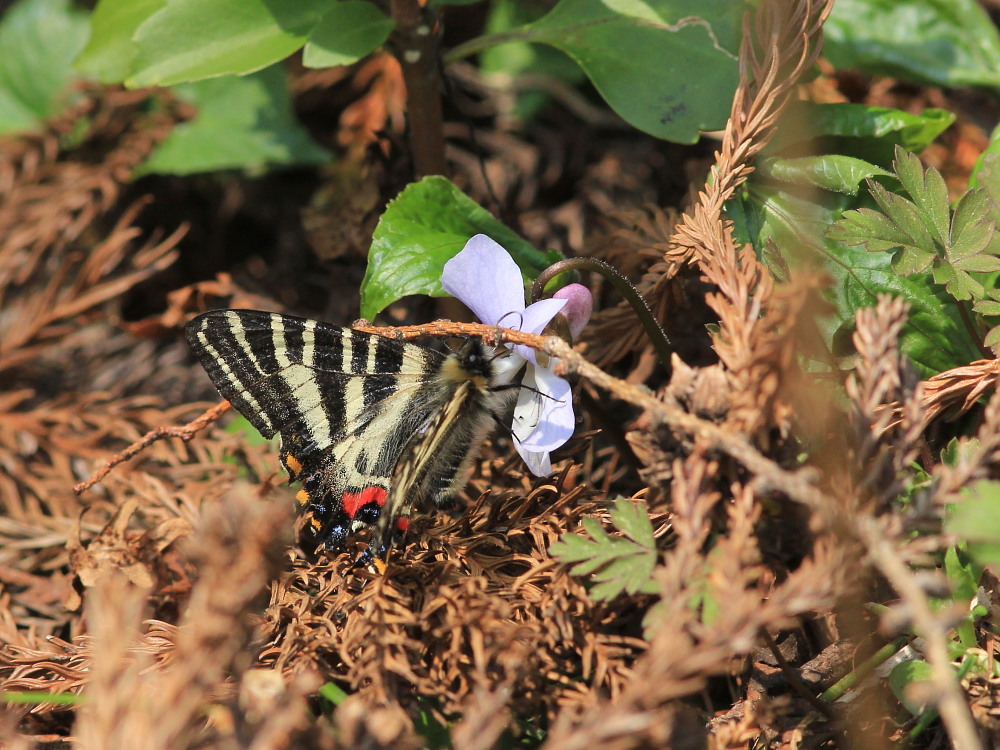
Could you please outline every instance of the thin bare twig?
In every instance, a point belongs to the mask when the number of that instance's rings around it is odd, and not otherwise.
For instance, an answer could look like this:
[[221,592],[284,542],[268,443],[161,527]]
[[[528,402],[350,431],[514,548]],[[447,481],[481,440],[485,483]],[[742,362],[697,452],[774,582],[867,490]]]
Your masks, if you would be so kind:
[[228,401],[222,401],[209,409],[197,418],[184,425],[158,427],[148,432],[141,438],[107,460],[103,466],[83,482],[74,485],[73,490],[75,494],[80,495],[107,476],[115,467],[131,459],[159,440],[170,437],[176,437],[186,442],[191,440],[197,433],[216,421],[232,407]]

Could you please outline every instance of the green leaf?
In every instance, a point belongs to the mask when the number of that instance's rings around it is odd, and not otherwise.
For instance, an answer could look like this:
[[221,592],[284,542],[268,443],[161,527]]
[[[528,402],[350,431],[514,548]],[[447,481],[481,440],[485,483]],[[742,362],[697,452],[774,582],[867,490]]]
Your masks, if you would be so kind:
[[945,110],[931,108],[917,114],[889,108],[847,103],[820,104],[805,102],[793,102],[783,114],[780,127],[768,151],[773,154],[782,153],[804,143],[810,143],[810,151],[854,157],[879,166],[889,167],[892,163],[897,145],[907,151],[919,153],[954,122],[956,115]]
[[921,83],[953,87],[970,86],[1000,87],[1000,36],[990,17],[975,0],[837,0],[824,27],[824,55],[839,69],[856,68],[867,72]]
[[312,31],[303,51],[303,64],[311,69],[353,64],[383,44],[394,27],[394,22],[378,9],[374,4],[360,0],[349,0],[334,3]]
[[82,74],[95,76],[104,84],[119,83],[127,78],[138,51],[133,41],[133,36],[140,25],[156,12],[165,7],[167,0],[99,0],[91,17],[91,34],[86,46],[74,62],[75,69]]
[[[969,187],[972,188],[983,186],[980,181],[980,173],[988,163],[992,163],[995,176],[996,172],[996,166],[1000,161],[1000,125],[997,125],[992,131],[988,145],[980,155],[970,176]],[[995,190],[990,190],[991,194],[995,196],[998,194]],[[994,175],[994,182],[996,182],[996,178]]]
[[965,438],[961,440],[957,438],[952,438],[941,452],[941,461],[948,466],[953,467],[957,465],[960,458],[970,459],[980,448],[980,441],[976,438]]
[[914,701],[911,696],[909,688],[916,683],[927,681],[933,679],[933,669],[926,661],[919,659],[912,659],[900,663],[893,668],[888,679],[889,686],[897,698],[910,713],[915,716],[921,715],[926,708],[926,704]]
[[902,186],[912,200],[891,193],[878,183],[868,180],[869,190],[883,214],[866,209],[845,212],[827,235],[830,239],[852,245],[862,244],[870,251],[894,251],[893,268],[901,275],[910,275],[924,271],[933,264],[932,278],[958,300],[983,297],[984,285],[969,274],[1000,271],[1000,247],[994,247],[995,224],[990,212],[989,195],[983,190],[969,191],[958,203],[953,214],[949,215],[947,190],[941,175],[933,168],[923,169],[917,157],[898,148],[894,167]]
[[73,7],[68,0],[21,0],[9,8],[0,22],[0,133],[20,132],[33,128],[62,109],[71,97],[69,85],[74,79],[71,62],[86,42],[88,32],[87,15]]
[[[488,46],[479,55],[479,69],[488,76],[499,74],[500,86],[505,81],[518,82],[503,93],[517,98],[508,115],[512,119],[528,120],[551,100],[548,83],[561,82],[573,87],[587,79],[582,70],[570,57],[554,47],[522,41],[516,41]],[[490,3],[485,29],[488,34],[498,34],[537,20],[549,10],[544,5],[513,0],[495,0]],[[533,88],[529,81],[538,83]]]
[[330,682],[326,682],[319,688],[317,692],[319,696],[335,706],[341,705],[348,698],[348,693],[334,683]]
[[576,563],[569,571],[574,575],[593,575],[594,584],[589,593],[596,600],[610,600],[622,593],[655,593],[658,589],[651,577],[658,557],[652,528],[644,505],[619,498],[609,513],[613,522],[622,532],[623,536],[609,536],[597,520],[590,517],[583,518],[583,526],[590,538],[568,533],[550,547],[550,553],[564,563]]
[[993,350],[995,354],[1000,354],[1000,333],[1000,323],[990,329],[986,335],[983,342],[984,346]]
[[[956,548],[952,546],[946,550],[944,557],[944,570],[951,587],[952,601],[968,605],[976,598],[978,591],[978,581],[982,571],[971,563],[961,559]],[[975,632],[975,613],[966,608],[966,613],[956,624],[956,632],[962,647],[966,649],[977,647]]]
[[890,193],[877,183],[868,181],[869,189],[883,213],[865,208],[845,212],[828,233],[829,239],[851,245],[863,245],[869,252],[894,251],[893,267],[900,275],[908,275],[928,269],[936,257],[936,245],[913,204],[901,197]]
[[446,295],[440,283],[440,277],[445,263],[460,251],[473,235],[480,233],[488,235],[507,250],[524,273],[531,278],[562,257],[556,252],[541,253],[468,197],[444,177],[430,176],[408,186],[387,206],[374,232],[365,275],[361,287],[361,316],[369,320],[391,303],[407,295],[420,294],[439,297]]
[[726,205],[727,216],[737,221],[736,234],[744,241],[752,241],[757,249],[772,245],[781,249],[782,261],[792,267],[818,267],[828,273],[833,281],[825,295],[835,308],[833,315],[818,321],[824,343],[842,366],[849,366],[854,352],[851,342],[855,310],[875,305],[880,292],[902,297],[911,304],[911,312],[900,338],[901,351],[911,359],[924,377],[977,360],[981,356],[976,342],[971,338],[953,299],[944,289],[933,284],[927,274],[901,277],[893,273],[890,253],[868,252],[860,247],[850,246],[825,238],[824,234],[850,199],[845,195],[821,191],[805,193],[776,186],[756,184],[743,197]]
[[259,171],[267,167],[327,163],[331,155],[315,144],[294,117],[284,69],[278,65],[248,76],[230,76],[177,86],[176,94],[199,108],[195,120],[177,125],[169,137],[161,143],[138,170],[139,174],[156,173],[181,175],[225,169],[242,169]]
[[259,70],[287,57],[304,45],[311,31],[330,7],[329,0],[297,0],[293,2],[275,2],[271,0],[167,0],[167,5],[140,25],[133,39],[139,52],[134,61],[132,76],[125,81],[128,86],[135,88],[151,85],[165,85],[231,74],[245,74]]
[[949,202],[947,190],[943,177],[937,170],[929,169],[925,172],[917,156],[901,148],[897,148],[897,155],[893,165],[898,178],[904,189],[910,196],[916,208],[917,217],[922,220],[935,241],[943,245],[948,235],[949,219]]
[[955,506],[945,522],[945,528],[948,533],[955,535],[966,542],[969,555],[977,564],[990,568],[995,573],[1000,571],[1000,481],[980,480],[971,485],[962,492],[963,500]]
[[519,35],[509,34],[505,38],[549,44],[565,53],[579,64],[606,102],[631,125],[657,137],[684,143],[694,143],[702,131],[722,128],[729,116],[732,97],[738,82],[737,52],[739,43],[739,25],[747,4],[725,0],[561,0],[545,17],[522,28]]
[[240,436],[240,442],[247,445],[252,446],[267,444],[272,441],[265,437],[242,415],[237,413],[225,426],[224,431],[228,434]]
[[758,169],[762,176],[780,181],[801,185],[814,185],[823,189],[851,195],[856,195],[861,184],[865,179],[878,176],[891,177],[892,173],[866,161],[848,156],[832,155],[792,158],[773,158],[762,161]]
[[951,546],[946,550],[944,558],[944,571],[951,585],[953,598],[957,601],[964,602],[971,602],[976,595],[978,590],[979,571],[976,571],[971,563],[962,561],[955,547]]
[[628,537],[640,545],[651,548],[655,547],[655,540],[652,527],[649,520],[647,509],[645,503],[629,502],[619,499],[609,513],[612,523]]
[[73,693],[51,693],[43,691],[0,691],[0,702],[11,704],[34,705],[50,704],[71,706],[83,704],[86,700],[85,696]]

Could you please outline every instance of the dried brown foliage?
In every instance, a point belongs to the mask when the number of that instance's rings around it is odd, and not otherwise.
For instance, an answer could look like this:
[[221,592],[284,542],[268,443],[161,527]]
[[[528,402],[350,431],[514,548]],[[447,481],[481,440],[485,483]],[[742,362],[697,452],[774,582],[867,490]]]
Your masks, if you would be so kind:
[[[254,299],[227,275],[173,291],[159,315],[137,323],[120,322],[122,296],[172,263],[182,231],[172,226],[151,237],[135,227],[143,200],[118,205],[128,166],[146,152],[158,128],[118,126],[134,95],[110,94],[89,104],[120,116],[94,119],[109,153],[100,166],[73,164],[53,133],[5,148],[0,178],[13,197],[0,211],[0,503],[0,673],[5,691],[37,690],[54,698],[11,708],[0,724],[0,743],[27,747],[26,737],[71,736],[80,748],[419,748],[437,726],[457,749],[493,748],[519,741],[558,750],[577,748],[878,747],[902,736],[882,722],[899,705],[879,694],[877,678],[863,678],[852,704],[817,697],[887,638],[862,603],[890,605],[884,625],[914,632],[933,673],[930,695],[955,746],[973,748],[997,733],[996,685],[986,679],[954,680],[948,649],[953,612],[931,606],[931,557],[951,542],[942,531],[943,512],[974,480],[993,475],[1000,456],[1000,397],[984,409],[976,437],[954,466],[925,464],[929,483],[916,489],[907,471],[921,455],[929,419],[952,405],[968,411],[995,383],[995,367],[979,362],[919,384],[896,347],[906,305],[887,299],[857,315],[856,368],[839,403],[798,369],[822,280],[804,273],[777,284],[747,248],[736,246],[721,206],[747,175],[800,75],[814,60],[828,3],[772,1],[761,4],[741,55],[742,83],[709,181],[682,217],[657,208],[629,212],[607,230],[606,259],[636,278],[660,321],[677,301],[698,304],[715,325],[712,356],[696,334],[682,344],[702,355],[673,360],[671,382],[646,388],[662,372],[625,307],[607,310],[577,351],[557,339],[507,334],[555,355],[584,382],[594,410],[622,439],[612,447],[593,440],[592,415],[547,479],[528,478],[501,439],[476,463],[462,510],[415,519],[408,543],[381,578],[350,568],[353,550],[334,558],[298,548],[272,449],[220,430],[200,431],[225,409],[197,418],[209,404],[187,402],[205,382],[180,346],[155,339],[177,337],[185,317],[219,299]],[[551,545],[592,517],[615,536],[608,509],[622,492],[644,503],[656,542],[653,588],[605,601],[550,553]],[[395,106],[367,97],[354,111],[359,123],[392,122]],[[114,465],[80,498],[70,490],[117,452],[133,461]],[[325,682],[351,694],[335,708],[315,696]],[[371,85],[392,87],[392,71],[372,67]],[[61,693],[81,693],[85,701],[68,709],[53,700]],[[443,323],[408,333],[466,330]]]

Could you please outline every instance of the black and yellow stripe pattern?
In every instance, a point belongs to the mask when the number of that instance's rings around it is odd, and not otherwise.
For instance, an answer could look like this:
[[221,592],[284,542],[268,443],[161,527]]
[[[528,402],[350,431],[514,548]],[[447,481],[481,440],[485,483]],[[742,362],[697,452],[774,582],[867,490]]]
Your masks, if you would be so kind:
[[351,532],[370,525],[375,526],[368,556],[383,559],[414,504],[429,501],[442,504],[458,491],[466,467],[491,429],[508,391],[495,387],[497,354],[473,339],[449,356],[398,340],[292,316],[249,310],[215,310],[194,318],[186,328],[187,339],[219,392],[266,437],[281,436],[281,461],[292,480],[303,483],[297,498],[307,514],[317,542],[336,552]]

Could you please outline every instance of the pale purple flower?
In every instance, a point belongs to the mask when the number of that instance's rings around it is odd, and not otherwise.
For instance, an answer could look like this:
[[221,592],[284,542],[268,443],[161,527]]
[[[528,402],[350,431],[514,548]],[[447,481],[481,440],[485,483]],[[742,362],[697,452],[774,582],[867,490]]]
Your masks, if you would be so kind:
[[[525,306],[523,279],[518,266],[503,247],[485,235],[480,234],[471,238],[460,252],[445,264],[441,279],[443,288],[470,308],[482,322],[539,335],[556,314],[566,308],[574,313],[569,323],[574,336],[587,320],[580,321],[584,306],[589,319],[589,305],[584,304],[580,290],[571,290],[564,299],[547,299]],[[549,452],[564,444],[573,434],[575,423],[570,384],[552,372],[553,361],[540,365],[533,349],[520,345],[512,345],[513,354],[504,360],[501,378],[509,382],[525,367],[511,428],[517,450],[534,475],[543,476],[552,471]]]

